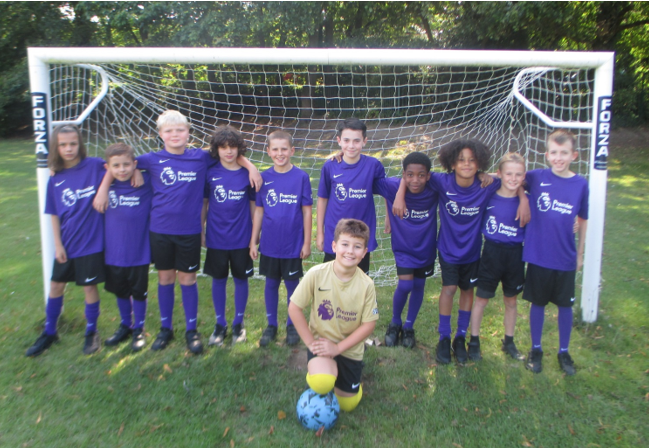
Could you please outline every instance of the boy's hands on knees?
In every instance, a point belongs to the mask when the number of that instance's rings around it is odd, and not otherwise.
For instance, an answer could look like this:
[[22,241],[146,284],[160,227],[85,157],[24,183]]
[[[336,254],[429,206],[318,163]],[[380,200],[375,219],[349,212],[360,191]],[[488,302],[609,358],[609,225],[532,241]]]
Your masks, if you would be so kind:
[[339,348],[337,344],[324,338],[319,338],[312,343],[310,349],[315,355],[320,356],[332,358],[341,354],[341,350]]
[[476,174],[478,179],[481,183],[481,188],[485,188],[493,183],[494,179],[490,174],[482,172],[480,172]]
[[140,170],[136,168],[131,179],[131,186],[137,188],[143,185],[144,183],[144,179],[142,174]]
[[305,245],[304,243],[301,249],[300,256],[301,259],[305,259],[309,257],[311,254],[311,245],[306,243]]

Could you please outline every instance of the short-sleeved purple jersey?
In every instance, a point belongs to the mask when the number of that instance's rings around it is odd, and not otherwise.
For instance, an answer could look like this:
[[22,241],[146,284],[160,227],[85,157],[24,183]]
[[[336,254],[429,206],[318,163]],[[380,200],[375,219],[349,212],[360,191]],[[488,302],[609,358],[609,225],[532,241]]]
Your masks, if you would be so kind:
[[559,177],[553,173],[551,169],[529,170],[526,175],[527,190],[530,194],[531,221],[527,226],[523,255],[524,261],[543,267],[563,271],[571,271],[577,268],[577,253],[573,228],[576,215],[583,219],[588,219],[588,206],[589,192],[587,180],[578,175],[568,178]]
[[255,191],[250,187],[248,171],[242,168],[234,171],[225,168],[219,163],[208,170],[205,186],[205,194],[209,202],[206,223],[206,246],[211,249],[229,250],[247,248],[250,242],[252,231],[252,219],[250,209],[250,201],[255,201]]
[[151,262],[149,235],[149,224],[151,205],[153,195],[150,176],[149,172],[143,172],[144,184],[138,188],[131,186],[131,181],[114,181],[109,190],[109,205],[105,213],[105,261],[107,265],[127,267],[146,265]]
[[503,197],[495,193],[490,199],[484,212],[482,232],[486,240],[501,244],[512,245],[520,245],[524,240],[524,228],[520,227],[519,222],[515,220],[520,201],[518,197]]
[[294,165],[287,173],[279,173],[272,167],[262,173],[263,184],[256,196],[256,206],[264,208],[264,213],[261,226],[261,233],[259,251],[266,256],[278,258],[298,258],[304,242],[304,230],[302,206],[311,206],[313,202],[309,175]]
[[[390,212],[389,217],[391,225],[391,244],[397,266],[405,268],[421,268],[434,264],[436,253],[437,210],[438,202],[438,193],[427,184],[424,190],[418,194],[414,194],[407,190],[405,197],[407,212],[403,219],[394,216]],[[401,177],[379,179],[375,181],[373,191],[386,199],[390,210],[392,208],[395,196],[398,190]]]
[[330,254],[336,225],[340,219],[351,218],[360,220],[368,225],[370,232],[370,239],[368,243],[368,250],[372,251],[377,248],[376,233],[376,217],[374,201],[372,192],[374,179],[385,178],[385,171],[383,165],[377,159],[362,155],[357,163],[351,165],[344,162],[328,161],[323,165],[318,190],[318,197],[328,199],[327,208],[324,219],[324,251]]
[[45,210],[46,214],[58,216],[61,228],[61,239],[68,258],[76,258],[104,251],[104,219],[103,215],[94,210],[92,204],[97,190],[103,179],[105,172],[103,159],[91,157],[86,157],[75,166],[61,171],[50,177],[48,183]]
[[481,188],[481,182],[476,178],[470,187],[462,187],[457,184],[454,173],[432,173],[429,183],[440,195],[439,204],[440,226],[438,238],[438,248],[445,262],[453,264],[464,264],[471,263],[480,259],[481,239],[481,226],[483,213],[490,198],[500,187],[501,183],[499,179],[495,179],[491,185],[485,188]]
[[150,171],[153,193],[151,213],[150,230],[157,233],[175,235],[184,235],[199,234],[201,230],[201,214],[206,171],[208,167],[216,162],[209,153],[197,148],[187,148],[183,154],[173,154],[163,150],[157,152],[149,153],[137,157],[138,169]]

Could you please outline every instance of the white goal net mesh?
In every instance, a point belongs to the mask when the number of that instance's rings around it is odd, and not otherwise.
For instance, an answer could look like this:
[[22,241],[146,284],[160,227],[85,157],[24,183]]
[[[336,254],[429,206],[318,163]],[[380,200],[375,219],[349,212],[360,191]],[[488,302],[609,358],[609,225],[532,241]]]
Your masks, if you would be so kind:
[[[551,129],[513,95],[515,88],[548,118],[562,122],[591,122],[592,116],[594,69],[547,69],[534,70],[511,67],[477,67],[326,65],[262,65],[106,64],[99,69],[73,65],[50,65],[52,121],[74,121],[90,103],[108,81],[107,94],[81,125],[91,155],[102,157],[105,146],[118,141],[131,145],[139,153],[162,149],[156,130],[156,118],[165,109],[176,109],[190,118],[192,145],[207,148],[216,125],[230,124],[241,130],[250,150],[246,155],[263,171],[272,164],[265,152],[266,135],[280,128],[293,134],[296,150],[293,163],[310,174],[315,199],[322,163],[338,149],[335,128],[338,120],[353,116],[364,120],[368,128],[368,141],[363,153],[381,160],[389,177],[401,175],[401,159],[412,150],[429,154],[436,171],[441,169],[435,158],[440,145],[461,137],[478,138],[493,150],[493,164],[504,152],[517,151],[529,160],[529,169],[545,167],[544,152],[545,137]],[[389,235],[383,233],[386,212],[383,199],[375,197],[378,222],[377,235],[379,246],[371,258],[371,274],[377,285],[395,284],[397,279]],[[573,169],[586,177],[588,172],[591,131],[575,129],[580,155]],[[305,268],[323,260],[314,246]]]

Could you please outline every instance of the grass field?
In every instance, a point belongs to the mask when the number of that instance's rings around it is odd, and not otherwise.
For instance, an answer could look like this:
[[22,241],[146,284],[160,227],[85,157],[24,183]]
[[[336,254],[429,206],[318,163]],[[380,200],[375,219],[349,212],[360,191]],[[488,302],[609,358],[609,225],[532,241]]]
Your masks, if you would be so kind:
[[[319,437],[303,429],[295,418],[295,403],[305,387],[305,350],[283,347],[284,331],[280,332],[279,343],[264,350],[256,346],[265,324],[262,281],[253,280],[246,320],[249,341],[234,348],[208,349],[201,357],[187,354],[183,339],[184,317],[178,299],[174,321],[178,332],[176,341],[164,352],[143,351],[135,355],[125,346],[88,357],[81,354],[84,326],[82,289],[68,286],[65,309],[59,325],[61,341],[36,360],[23,355],[41,331],[44,320],[41,275],[41,265],[33,150],[30,141],[0,141],[0,359],[0,447],[135,447],[306,446],[573,447],[648,446],[648,145],[616,146],[611,150],[601,304],[598,321],[590,326],[575,321],[571,350],[579,372],[575,377],[562,377],[555,358],[558,341],[555,309],[548,307],[544,336],[544,371],[536,376],[525,370],[523,364],[505,359],[499,350],[504,306],[497,300],[487,308],[482,330],[483,362],[464,366],[436,366],[435,353],[439,278],[428,281],[424,304],[415,327],[419,343],[415,350],[369,347],[365,355],[364,398],[355,412],[341,415],[336,427]],[[206,342],[214,324],[209,280],[200,278],[199,328]],[[119,321],[114,298],[103,292],[99,327],[104,338],[112,334]],[[374,335],[381,340],[390,318],[392,287],[377,288],[381,316]],[[522,351],[529,349],[527,305],[521,300],[516,338]],[[156,283],[152,275],[148,328],[150,345],[158,327]],[[231,298],[227,317],[232,320]]]

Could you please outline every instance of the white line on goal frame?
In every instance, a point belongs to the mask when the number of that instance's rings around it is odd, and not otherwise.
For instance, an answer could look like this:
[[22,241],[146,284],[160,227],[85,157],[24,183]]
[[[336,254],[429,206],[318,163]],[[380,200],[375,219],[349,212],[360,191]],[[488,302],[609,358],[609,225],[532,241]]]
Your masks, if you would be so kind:
[[[591,123],[555,122],[546,117],[515,90],[514,96],[545,123],[552,127],[592,129],[589,172],[590,204],[581,300],[583,322],[594,322],[597,317],[601,272],[606,197],[608,144],[598,144],[599,134],[608,138],[611,122],[611,101],[613,81],[614,53],[610,52],[481,51],[467,50],[345,49],[313,49],[237,48],[91,48],[49,47],[28,49],[29,72],[32,96],[41,236],[44,296],[46,302],[48,297],[54,252],[51,219],[43,213],[48,179],[47,157],[52,126],[49,64],[138,63],[269,64],[392,65],[469,66],[559,68],[593,68],[595,72]],[[83,114],[91,113],[90,105]],[[92,103],[96,104],[102,99],[98,97]],[[80,115],[76,121],[84,120]]]

